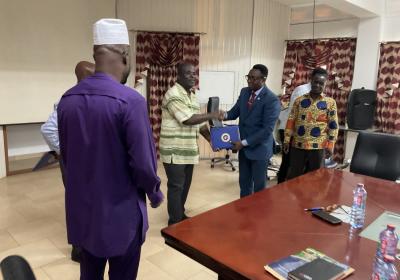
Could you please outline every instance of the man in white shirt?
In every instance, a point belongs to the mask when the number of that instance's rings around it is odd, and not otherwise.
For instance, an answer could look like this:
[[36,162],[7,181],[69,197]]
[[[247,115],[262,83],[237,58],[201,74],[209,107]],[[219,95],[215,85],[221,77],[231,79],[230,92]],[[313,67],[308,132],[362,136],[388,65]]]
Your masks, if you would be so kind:
[[[293,107],[295,100],[299,97],[311,91],[311,82],[298,86],[294,89],[291,95],[289,104],[287,108],[281,111],[279,118],[279,124],[278,128],[280,141],[283,145],[284,137],[284,133],[289,115]],[[287,172],[289,167],[289,160],[290,150],[288,154],[282,153],[282,160],[278,174],[277,179],[279,183],[286,181]]]
[[[58,127],[57,113],[57,109],[58,101],[54,106],[54,111],[50,115],[48,119],[41,127],[41,133],[49,147],[53,152],[54,150],[59,157],[60,154],[60,149]],[[75,74],[77,78],[78,83],[82,80],[94,73],[94,64],[86,61],[80,61],[76,66],[75,70]],[[76,262],[80,262],[80,257],[81,251],[80,247],[72,246],[71,259]],[[60,168],[63,182],[64,186],[66,185],[65,180],[65,174],[63,165],[61,160],[59,160]]]

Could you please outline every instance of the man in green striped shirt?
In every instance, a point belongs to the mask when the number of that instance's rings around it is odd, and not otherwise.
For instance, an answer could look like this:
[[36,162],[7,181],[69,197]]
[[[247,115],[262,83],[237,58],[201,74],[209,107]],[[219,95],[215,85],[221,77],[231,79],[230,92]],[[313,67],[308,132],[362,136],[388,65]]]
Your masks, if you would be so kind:
[[160,141],[160,154],[168,180],[167,185],[168,189],[167,194],[169,219],[167,224],[169,225],[179,222],[187,218],[185,214],[185,204],[191,183],[193,171],[193,166],[199,162],[199,150],[197,141],[199,133],[203,135],[210,142],[210,134],[207,125],[200,126],[200,124],[212,119],[223,119],[223,115],[218,112],[204,114],[200,114],[200,107],[196,96],[192,90],[195,85],[196,79],[196,71],[193,65],[185,63],[178,65],[178,75],[176,84],[168,90],[164,97],[162,105],[162,119]]

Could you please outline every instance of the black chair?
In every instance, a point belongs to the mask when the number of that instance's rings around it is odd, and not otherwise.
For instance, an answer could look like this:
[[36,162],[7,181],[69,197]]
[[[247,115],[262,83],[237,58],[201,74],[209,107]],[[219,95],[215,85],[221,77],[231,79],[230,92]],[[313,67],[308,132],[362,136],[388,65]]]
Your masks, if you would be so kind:
[[[214,168],[216,163],[224,162],[226,164],[231,166],[232,171],[235,171],[236,169],[233,163],[236,160],[231,158],[230,150],[228,148],[224,157],[215,157],[211,158],[211,165],[210,163],[211,168]],[[207,105],[207,111],[208,113],[213,112],[215,112],[219,111],[219,97],[209,97],[209,99]],[[224,123],[216,119],[212,119],[214,120],[209,120],[209,123],[211,127],[222,127]]]
[[0,265],[2,274],[4,280],[36,280],[36,279],[31,268],[29,264],[23,257],[15,255],[12,255],[7,257],[1,261]]
[[[268,174],[268,171],[272,171],[273,173],[273,177],[276,177],[279,171],[280,167],[281,166],[273,163],[272,158],[268,161],[266,176],[267,176],[267,180],[271,180],[271,178]],[[275,155],[281,153],[282,149],[281,145],[275,140],[275,137],[273,140],[273,155]]]
[[[219,110],[219,97],[209,97],[209,99],[207,105],[207,113],[216,112],[220,111]],[[223,127],[223,123],[219,120],[217,119],[211,119],[213,120],[209,120],[209,125],[212,127]]]
[[400,136],[378,133],[361,132],[358,136],[350,165],[350,172],[361,174],[379,178],[395,181],[400,178]]
[[211,168],[214,168],[216,163],[223,162],[227,165],[231,165],[230,166],[232,170],[232,171],[236,171],[236,169],[233,163],[233,161],[237,161],[237,159],[232,159],[230,155],[230,151],[228,150],[226,150],[226,152],[225,157],[217,157],[211,158]]

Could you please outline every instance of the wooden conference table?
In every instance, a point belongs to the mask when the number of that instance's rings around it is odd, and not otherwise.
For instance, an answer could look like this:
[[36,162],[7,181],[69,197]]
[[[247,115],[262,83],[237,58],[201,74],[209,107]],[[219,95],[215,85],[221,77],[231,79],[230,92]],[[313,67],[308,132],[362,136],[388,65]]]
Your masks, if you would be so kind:
[[250,196],[209,211],[162,230],[162,234],[167,244],[217,273],[220,279],[276,279],[263,269],[265,264],[310,247],[314,248],[341,262],[349,264],[355,269],[355,273],[346,279],[370,279],[377,242],[364,238],[360,238],[358,234],[349,236],[349,224],[333,226],[311,216],[311,212],[305,212],[304,208],[335,204],[352,205],[352,189],[359,182],[364,183],[368,194],[366,216],[366,226],[375,219],[385,210],[400,212],[400,186],[392,182],[333,169],[320,169]]

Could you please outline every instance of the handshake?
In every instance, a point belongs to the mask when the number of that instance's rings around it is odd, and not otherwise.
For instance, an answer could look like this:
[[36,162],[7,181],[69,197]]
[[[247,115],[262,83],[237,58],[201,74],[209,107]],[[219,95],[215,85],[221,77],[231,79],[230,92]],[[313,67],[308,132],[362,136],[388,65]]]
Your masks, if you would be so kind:
[[216,112],[212,112],[208,114],[211,120],[212,119],[219,119],[217,120],[222,121],[224,120],[226,116],[226,112],[222,110],[220,110]]

